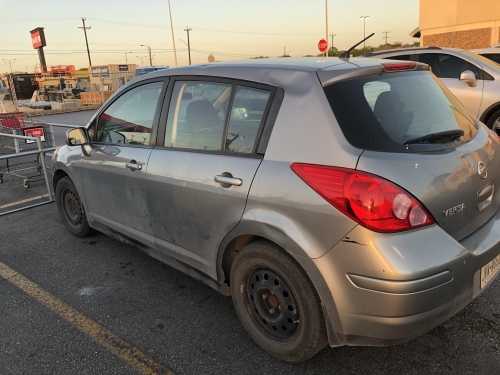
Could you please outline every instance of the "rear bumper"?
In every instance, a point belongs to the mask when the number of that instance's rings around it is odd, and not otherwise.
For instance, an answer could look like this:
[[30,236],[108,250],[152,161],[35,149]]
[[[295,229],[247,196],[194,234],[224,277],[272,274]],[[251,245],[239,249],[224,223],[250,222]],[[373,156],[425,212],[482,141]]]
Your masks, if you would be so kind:
[[480,229],[462,242],[458,242],[437,226],[410,232],[390,235],[374,233],[361,227],[356,228],[329,252],[322,257],[314,260],[329,290],[320,291],[323,301],[333,299],[333,304],[324,303],[325,307],[335,306],[335,319],[331,319],[330,326],[336,337],[331,336],[330,345],[389,345],[407,341],[425,333],[453,316],[484,291],[493,281],[481,289],[480,268],[500,254],[500,212]]

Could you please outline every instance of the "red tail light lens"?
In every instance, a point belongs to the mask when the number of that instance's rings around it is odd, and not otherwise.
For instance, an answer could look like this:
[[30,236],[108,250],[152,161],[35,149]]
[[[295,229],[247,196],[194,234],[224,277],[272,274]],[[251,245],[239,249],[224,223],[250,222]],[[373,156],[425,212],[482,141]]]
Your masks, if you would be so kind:
[[332,205],[368,229],[378,232],[399,232],[433,224],[434,220],[430,214],[416,198],[400,187],[387,180],[371,174],[350,169],[299,163],[294,163],[290,168],[308,185]]
[[387,63],[383,64],[385,73],[386,72],[396,72],[410,70],[415,70],[417,66],[415,62],[399,62],[397,63]]

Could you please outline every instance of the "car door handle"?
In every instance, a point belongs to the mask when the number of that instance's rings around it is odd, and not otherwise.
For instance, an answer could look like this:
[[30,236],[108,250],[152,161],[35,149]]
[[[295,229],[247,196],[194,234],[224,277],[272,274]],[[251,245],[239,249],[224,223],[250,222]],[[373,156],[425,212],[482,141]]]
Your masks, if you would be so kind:
[[237,186],[241,186],[242,184],[242,179],[233,177],[231,174],[223,174],[221,175],[216,175],[214,179],[215,181],[216,182],[220,184],[224,187]]
[[126,168],[127,168],[132,171],[137,171],[142,170],[142,163],[138,163],[137,161],[133,160],[130,161],[126,163]]

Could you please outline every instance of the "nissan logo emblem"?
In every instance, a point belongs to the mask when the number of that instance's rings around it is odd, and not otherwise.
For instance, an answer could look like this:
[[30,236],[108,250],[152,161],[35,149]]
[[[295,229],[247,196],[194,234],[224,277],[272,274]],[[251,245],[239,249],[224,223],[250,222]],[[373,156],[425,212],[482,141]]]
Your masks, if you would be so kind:
[[478,174],[482,179],[487,179],[488,175],[488,173],[487,168],[485,163],[479,160],[477,168]]

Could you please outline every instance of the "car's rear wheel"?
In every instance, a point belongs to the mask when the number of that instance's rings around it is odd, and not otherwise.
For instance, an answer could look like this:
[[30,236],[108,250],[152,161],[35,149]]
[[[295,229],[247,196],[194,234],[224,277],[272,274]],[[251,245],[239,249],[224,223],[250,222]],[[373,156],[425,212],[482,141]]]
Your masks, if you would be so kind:
[[232,297],[236,312],[245,329],[257,344],[276,358],[289,362],[295,363],[304,361],[312,357],[325,347],[327,340],[320,303],[313,286],[302,269],[287,255],[280,249],[266,241],[258,241],[249,244],[237,255],[232,265],[230,277]]
[[493,113],[489,116],[488,120],[486,125],[491,129],[495,131],[500,135],[500,108]]
[[68,230],[73,234],[79,237],[85,237],[91,232],[80,197],[71,181],[67,176],[59,180],[55,190],[57,206],[64,223]]

